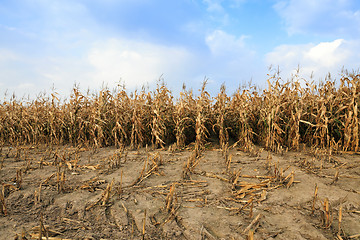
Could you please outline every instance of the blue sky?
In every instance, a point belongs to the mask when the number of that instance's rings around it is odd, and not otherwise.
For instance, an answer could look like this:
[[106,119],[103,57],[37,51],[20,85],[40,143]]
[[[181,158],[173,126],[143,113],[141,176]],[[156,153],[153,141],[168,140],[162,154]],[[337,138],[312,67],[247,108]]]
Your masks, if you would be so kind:
[[153,88],[161,75],[167,85],[175,94],[180,91],[184,82],[189,88],[198,89],[206,76],[209,80],[208,89],[215,94],[222,83],[226,84],[229,93],[234,92],[238,86],[250,82],[265,88],[269,66],[279,66],[284,79],[290,78],[299,65],[301,76],[307,79],[312,74],[315,80],[323,78],[329,72],[338,79],[342,66],[350,70],[360,68],[360,2],[356,0],[181,0],[173,1],[161,0],[0,0],[0,94],[15,92],[17,96],[27,95],[34,96],[41,91],[49,91],[54,87],[61,94],[69,94],[75,82],[85,91],[89,88],[97,91],[105,84],[112,89],[121,80],[130,91],[140,88],[144,85]]

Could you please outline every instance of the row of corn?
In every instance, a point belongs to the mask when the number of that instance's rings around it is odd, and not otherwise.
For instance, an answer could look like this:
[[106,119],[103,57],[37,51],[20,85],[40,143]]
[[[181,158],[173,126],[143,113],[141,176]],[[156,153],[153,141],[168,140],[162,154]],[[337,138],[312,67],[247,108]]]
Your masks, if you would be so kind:
[[154,91],[146,90],[136,91],[129,93],[123,86],[112,90],[104,89],[94,94],[83,94],[75,85],[68,100],[61,100],[56,92],[38,97],[34,100],[19,99],[13,97],[0,103],[0,145],[40,144],[69,144],[96,147],[111,146],[130,146],[134,148],[152,144],[156,148],[172,144],[177,148],[182,148],[190,143],[195,142],[196,151],[201,151],[209,140],[218,140],[222,149],[231,141],[240,149],[249,150],[255,143],[269,150],[291,149],[298,150],[301,144],[309,145],[319,148],[330,148],[341,151],[359,151],[359,128],[358,105],[360,101],[360,74],[352,73],[344,73],[338,81],[327,78],[324,82],[316,83],[294,80],[284,81],[277,75],[268,77],[268,89],[260,90],[254,86],[238,88],[232,95],[228,95],[224,85],[222,86],[217,96],[211,97],[206,88],[206,81],[197,93],[184,87],[176,99],[164,83],[159,81]]

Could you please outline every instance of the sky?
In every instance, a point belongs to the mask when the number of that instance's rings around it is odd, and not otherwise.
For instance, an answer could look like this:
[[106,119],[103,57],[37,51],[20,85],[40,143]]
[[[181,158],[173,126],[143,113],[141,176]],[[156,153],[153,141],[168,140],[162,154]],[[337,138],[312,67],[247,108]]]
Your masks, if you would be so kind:
[[130,92],[144,87],[154,89],[159,79],[163,80],[169,89],[176,95],[182,88],[183,84],[195,91],[200,88],[204,79],[208,79],[207,87],[210,93],[215,94],[219,91],[221,84],[225,84],[229,93],[235,92],[238,87],[251,83],[261,88],[266,88],[269,75],[276,69],[280,69],[282,79],[290,79],[299,68],[301,78],[317,80],[322,79],[330,72],[334,78],[339,78],[343,67],[349,70],[357,70],[360,65],[360,1],[355,0],[171,0],[0,0],[0,96],[14,94],[19,97],[36,96],[41,92],[57,92],[61,95],[69,94],[75,83],[84,92],[88,90],[97,91],[104,87],[112,89],[121,83]]

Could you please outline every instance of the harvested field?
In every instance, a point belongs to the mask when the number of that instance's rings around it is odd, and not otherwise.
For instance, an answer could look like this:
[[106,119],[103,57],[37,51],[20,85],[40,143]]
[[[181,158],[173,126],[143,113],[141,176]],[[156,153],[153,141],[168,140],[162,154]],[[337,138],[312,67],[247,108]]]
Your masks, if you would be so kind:
[[[151,150],[144,148],[134,151],[112,147],[102,148],[96,151],[66,146],[55,146],[51,147],[44,145],[12,148],[4,147],[1,154],[2,158],[0,176],[2,182],[0,239],[39,239],[39,235],[53,239],[249,239],[321,239],[358,239],[360,232],[360,156],[353,154],[341,154],[334,156],[326,152],[306,150],[299,152],[289,152],[281,154],[271,153],[257,147],[251,152],[246,153],[233,148],[225,155],[210,143],[200,158],[194,158],[192,148],[183,151]],[[188,161],[196,161],[187,169]]]
[[68,100],[60,100],[57,94],[41,95],[35,100],[9,98],[0,105],[0,239],[360,239],[360,167],[359,134],[360,74],[345,72],[338,83],[330,79],[318,84],[308,83],[304,80],[285,82],[275,74],[269,78],[269,88],[260,92],[255,86],[239,89],[229,97],[223,85],[217,97],[211,97],[206,90],[206,80],[196,96],[185,87],[176,101],[164,83],[159,83],[154,91],[127,92],[124,87],[111,91],[105,88],[97,94],[82,94],[76,86]]

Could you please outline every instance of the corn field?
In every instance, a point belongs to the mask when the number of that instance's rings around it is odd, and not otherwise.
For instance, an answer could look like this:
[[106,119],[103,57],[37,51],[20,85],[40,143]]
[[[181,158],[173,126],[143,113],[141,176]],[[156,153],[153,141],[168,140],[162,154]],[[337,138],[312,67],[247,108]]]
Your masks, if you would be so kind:
[[254,86],[238,88],[231,96],[227,94],[226,87],[222,86],[217,96],[211,97],[206,88],[206,80],[198,93],[183,88],[176,100],[164,83],[159,82],[153,91],[142,90],[129,93],[125,89],[120,87],[112,91],[106,88],[95,94],[84,94],[75,86],[68,100],[60,100],[56,92],[38,97],[34,100],[17,99],[13,97],[0,103],[0,145],[46,144],[63,144],[80,145],[96,148],[108,146],[128,146],[134,149],[147,145],[159,148],[170,146],[181,149],[190,144],[194,144],[196,155],[205,149],[207,141],[217,141],[221,150],[233,146],[245,151],[251,150],[254,145],[259,145],[270,151],[281,151],[282,149],[299,150],[302,145],[319,148],[330,148],[336,151],[359,151],[359,126],[358,105],[360,101],[360,74],[345,72],[337,82],[328,78],[322,83],[307,83],[301,84],[297,81],[284,81],[276,75],[269,77],[267,90],[259,90]]

